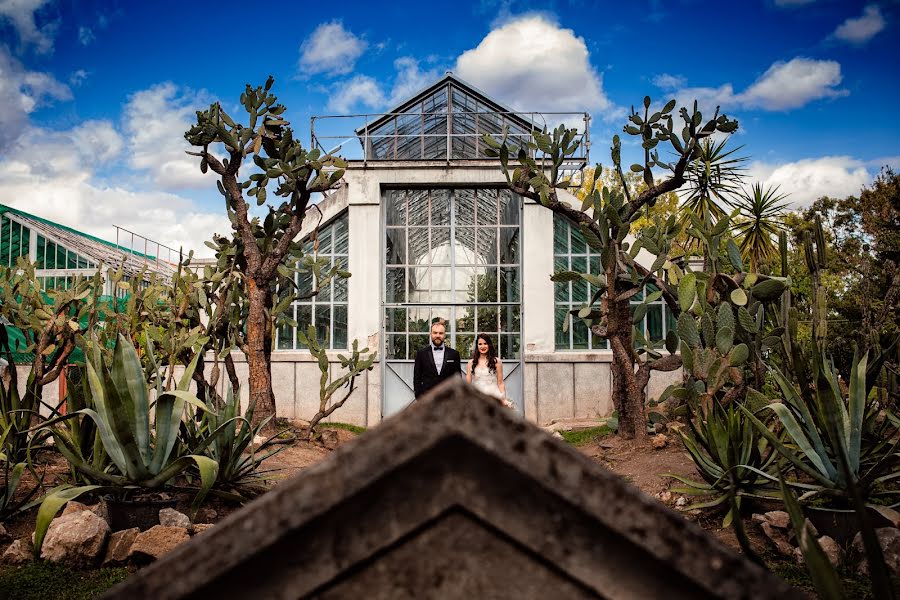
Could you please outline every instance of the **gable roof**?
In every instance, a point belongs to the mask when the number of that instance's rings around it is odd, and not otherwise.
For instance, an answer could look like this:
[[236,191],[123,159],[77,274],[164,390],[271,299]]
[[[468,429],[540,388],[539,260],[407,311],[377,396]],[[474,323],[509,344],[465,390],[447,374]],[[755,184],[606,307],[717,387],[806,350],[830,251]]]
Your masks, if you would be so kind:
[[800,595],[777,577],[727,548],[710,535],[563,442],[494,403],[460,380],[447,382],[399,414],[338,449],[325,460],[285,482],[111,590],[104,598],[173,598],[320,597],[413,598],[417,597],[620,598],[796,598]]
[[164,277],[170,277],[174,274],[176,266],[155,256],[144,254],[72,228],[0,203],[0,214],[10,215],[33,230],[62,244],[70,249],[110,268],[117,268],[121,265],[126,276],[138,275],[143,269],[158,273]]
[[492,108],[493,112],[508,113],[507,117],[527,131],[541,128],[508,107],[492,99],[476,87],[448,71],[444,76],[432,84],[422,89],[384,114],[374,121],[356,130],[356,135],[362,135],[368,128],[370,132],[384,124],[391,119],[398,113],[403,113],[413,105],[432,95],[448,84],[463,91]]

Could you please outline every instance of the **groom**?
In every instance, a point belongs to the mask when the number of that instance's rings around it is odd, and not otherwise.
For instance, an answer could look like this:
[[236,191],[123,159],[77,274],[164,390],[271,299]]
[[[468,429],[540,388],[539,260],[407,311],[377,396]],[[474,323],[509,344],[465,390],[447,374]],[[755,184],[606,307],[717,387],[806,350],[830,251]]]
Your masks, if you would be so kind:
[[446,346],[444,342],[446,331],[443,321],[437,321],[431,325],[431,343],[417,351],[414,366],[414,392],[417,399],[431,389],[445,380],[461,374],[461,364],[459,352]]

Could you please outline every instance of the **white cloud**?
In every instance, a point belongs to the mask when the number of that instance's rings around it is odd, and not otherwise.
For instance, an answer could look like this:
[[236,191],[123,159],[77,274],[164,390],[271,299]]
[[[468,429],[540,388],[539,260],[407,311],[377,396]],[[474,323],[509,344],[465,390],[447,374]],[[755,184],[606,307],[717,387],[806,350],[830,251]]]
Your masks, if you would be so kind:
[[208,95],[204,92],[195,93],[188,90],[179,90],[174,84],[166,82],[138,92],[130,96],[123,113],[123,129],[127,136],[129,163],[132,168],[148,171],[155,185],[168,190],[191,187],[209,187],[212,183],[210,178],[201,173],[197,159],[184,153],[191,148],[184,138],[184,132],[195,123],[195,112],[208,106],[210,102]]
[[78,33],[78,40],[82,45],[86,46],[93,42],[96,38],[91,28],[84,26],[80,26]]
[[854,18],[849,18],[836,28],[832,35],[836,39],[852,44],[861,45],[866,43],[885,28],[886,22],[881,13],[880,8],[876,5],[867,5],[861,16]]
[[19,136],[26,126],[28,121],[27,116],[37,108],[56,100],[71,100],[71,90],[48,74],[28,71],[14,58],[9,53],[6,48],[0,45],[0,155],[4,154],[8,148]]
[[584,40],[569,29],[564,29],[544,14],[530,14],[506,22],[491,31],[476,47],[465,52],[457,59],[455,73],[483,90],[492,97],[520,111],[591,111],[605,117],[621,115],[603,91],[602,76],[591,64],[590,55]]
[[389,104],[395,105],[407,99],[423,88],[435,82],[440,77],[436,68],[425,71],[420,70],[418,61],[412,57],[402,57],[395,60],[394,64],[397,74],[390,96]]
[[32,45],[38,53],[45,54],[53,51],[53,40],[56,30],[56,23],[49,23],[39,28],[36,22],[35,13],[47,4],[49,0],[0,0],[0,21],[8,20],[16,30],[23,46]]
[[789,163],[775,164],[759,162],[752,162],[748,169],[748,181],[758,181],[771,186],[780,186],[780,192],[789,194],[788,200],[794,205],[800,207],[807,206],[822,196],[838,198],[859,194],[862,187],[871,183],[874,176],[866,168],[863,162],[848,156],[827,156],[827,157],[804,159]]
[[349,80],[336,84],[334,93],[329,100],[329,108],[339,114],[346,114],[351,113],[359,107],[363,107],[373,110],[382,109],[386,104],[386,98],[378,82],[371,77],[364,75],[357,75]]
[[687,82],[683,76],[665,73],[654,76],[652,83],[661,89],[677,89],[685,86]]
[[90,73],[83,69],[78,69],[70,75],[69,80],[69,84],[74,87],[78,87],[79,86],[86,81]]
[[298,65],[299,73],[303,76],[322,74],[329,76],[343,75],[352,72],[357,60],[365,51],[368,46],[366,41],[344,28],[342,21],[337,20],[326,23],[320,24],[303,43],[300,49],[301,53]]
[[6,166],[17,165],[16,171],[25,171],[43,176],[80,178],[83,172],[115,161],[121,153],[123,146],[122,138],[109,121],[86,121],[71,129],[63,131],[56,131],[35,127],[27,127],[7,154]]
[[842,81],[841,66],[837,61],[817,60],[798,57],[787,62],[779,61],[774,63],[752,84],[743,92],[735,93],[732,83],[726,83],[718,87],[704,87],[682,88],[675,93],[682,103],[691,101],[696,98],[701,106],[705,106],[707,110],[717,105],[727,108],[755,108],[772,111],[784,111],[798,108],[816,100],[846,96],[849,92],[838,87]]

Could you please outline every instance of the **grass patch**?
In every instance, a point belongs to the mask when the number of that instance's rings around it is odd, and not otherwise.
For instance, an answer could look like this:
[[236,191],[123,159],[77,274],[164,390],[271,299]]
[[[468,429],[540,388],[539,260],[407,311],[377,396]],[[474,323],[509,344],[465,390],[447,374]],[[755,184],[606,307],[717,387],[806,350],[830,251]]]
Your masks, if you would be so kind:
[[7,567],[0,570],[0,600],[89,600],[97,597],[116,584],[127,578],[131,573],[125,568],[107,568],[91,571],[74,570],[64,566],[37,560],[21,567]]
[[559,431],[565,441],[575,446],[581,446],[595,441],[601,438],[612,434],[613,430],[606,425],[602,425],[597,427],[567,431]]
[[346,423],[335,422],[333,423],[322,423],[321,426],[325,428],[337,429],[341,429],[346,430],[358,435],[366,431],[366,427],[354,425]]

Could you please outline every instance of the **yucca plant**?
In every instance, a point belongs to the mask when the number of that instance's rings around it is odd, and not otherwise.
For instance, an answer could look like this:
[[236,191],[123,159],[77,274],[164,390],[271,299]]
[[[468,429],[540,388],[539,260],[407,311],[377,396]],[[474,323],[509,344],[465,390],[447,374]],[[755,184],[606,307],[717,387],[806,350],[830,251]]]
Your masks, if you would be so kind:
[[750,189],[737,196],[734,204],[740,211],[741,216],[734,224],[735,235],[741,240],[739,244],[743,257],[749,261],[751,271],[757,271],[760,265],[777,255],[778,249],[776,240],[779,232],[783,230],[781,219],[785,212],[787,205],[784,201],[788,195],[778,193],[778,187],[765,187],[757,182]]

